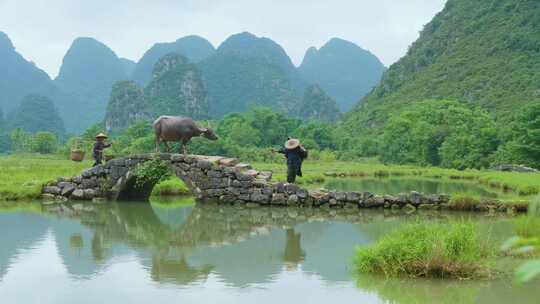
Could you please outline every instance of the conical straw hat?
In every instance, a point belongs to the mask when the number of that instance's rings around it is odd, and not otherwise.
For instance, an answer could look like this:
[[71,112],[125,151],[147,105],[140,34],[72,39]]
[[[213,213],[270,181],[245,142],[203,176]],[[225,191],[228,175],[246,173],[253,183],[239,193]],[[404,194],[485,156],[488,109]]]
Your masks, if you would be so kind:
[[100,133],[96,135],[96,138],[108,138],[108,136],[107,135],[103,133]]
[[286,141],[285,145],[284,145],[286,149],[293,149],[297,148],[300,144],[300,141],[297,139],[290,139]]

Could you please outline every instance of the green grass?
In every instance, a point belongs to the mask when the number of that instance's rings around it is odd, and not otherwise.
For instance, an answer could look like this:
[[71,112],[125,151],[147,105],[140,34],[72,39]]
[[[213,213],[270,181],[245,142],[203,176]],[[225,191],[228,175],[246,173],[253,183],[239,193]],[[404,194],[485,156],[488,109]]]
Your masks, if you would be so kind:
[[[325,162],[305,161],[302,170],[305,177],[299,179],[299,184],[319,183],[311,178],[314,176],[318,176],[320,180],[324,175],[333,176],[366,177],[400,177],[413,176],[433,179],[460,180],[465,180],[498,189],[504,191],[510,191],[522,196],[540,194],[540,173],[528,173],[506,172],[473,169],[460,171],[459,170],[434,167],[422,167],[406,165],[388,165],[382,164],[374,160],[367,159],[361,162],[343,162],[339,161],[331,162]],[[284,181],[286,178],[286,168],[285,163],[252,163],[253,167],[262,170],[267,170],[274,171],[274,180]]]
[[[303,166],[304,177],[298,178],[297,182],[301,185],[317,185],[323,183],[328,175],[332,175],[360,177],[411,177],[447,180],[463,180],[496,188],[500,190],[515,191],[515,196],[520,195],[540,193],[540,173],[519,173],[471,170],[461,171],[441,168],[391,165],[384,165],[372,159],[366,159],[359,162],[350,162],[334,161],[330,162],[316,161],[306,161]],[[79,174],[82,170],[91,166],[91,162],[87,161],[80,163],[73,162],[57,155],[49,156],[30,154],[23,155],[0,156],[0,200],[13,200],[32,199],[39,196],[42,185],[61,176],[74,176]],[[175,177],[158,185],[154,191],[154,195],[168,195],[185,194],[189,191],[178,178]],[[252,163],[253,168],[263,171],[274,171],[273,181],[286,181],[286,167],[285,162],[280,163]]]
[[383,274],[390,277],[398,276],[448,278],[475,278],[488,276],[491,272],[487,262],[492,254],[492,250],[479,239],[476,228],[472,223],[413,223],[406,226],[389,234],[370,247],[357,247],[354,263],[356,270],[361,273]]
[[61,176],[68,177],[80,174],[83,169],[91,167],[91,163],[87,161],[80,163],[74,162],[55,156],[49,156],[29,154],[31,155],[0,156],[0,200],[18,200],[33,199],[39,197],[43,185],[48,182],[56,179]]
[[167,196],[186,195],[190,193],[190,189],[186,186],[184,182],[177,177],[175,176],[170,178],[157,184],[154,188],[152,192],[152,196]]

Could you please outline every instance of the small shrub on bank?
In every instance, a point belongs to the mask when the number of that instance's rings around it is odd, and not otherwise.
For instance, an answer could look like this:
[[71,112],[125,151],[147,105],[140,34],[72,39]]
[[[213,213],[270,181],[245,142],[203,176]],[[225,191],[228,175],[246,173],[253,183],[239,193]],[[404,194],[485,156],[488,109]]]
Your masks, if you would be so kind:
[[190,193],[189,188],[179,179],[175,177],[159,182],[154,188],[151,195],[158,196],[167,196],[186,195]]
[[490,254],[489,249],[481,244],[473,224],[466,223],[436,224],[415,223],[406,226],[402,229],[388,235],[370,247],[357,249],[354,263],[357,271],[361,273],[381,273],[387,276],[395,276],[404,275],[414,277],[462,278],[484,277],[490,273],[486,261]]
[[456,195],[452,197],[450,201],[450,205],[455,209],[459,210],[468,211],[474,210],[475,206],[479,203],[479,200],[475,198],[469,196],[463,195]]
[[137,166],[136,170],[134,172],[136,179],[136,186],[141,187],[146,184],[155,184],[168,179],[171,177],[171,170],[168,163],[159,159],[153,159]]

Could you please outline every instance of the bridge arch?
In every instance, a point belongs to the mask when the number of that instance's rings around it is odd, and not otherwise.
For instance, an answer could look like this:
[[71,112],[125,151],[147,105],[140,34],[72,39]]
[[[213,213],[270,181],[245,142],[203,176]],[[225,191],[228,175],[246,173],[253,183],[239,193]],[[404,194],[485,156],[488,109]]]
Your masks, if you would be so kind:
[[[107,195],[111,199],[125,201],[148,201],[156,182],[152,181],[137,184],[137,179],[135,172],[138,165],[157,158],[169,163],[176,176],[183,181],[198,200],[213,199],[235,201],[241,197],[248,201],[253,189],[259,187],[270,187],[270,181],[272,174],[268,172],[259,172],[253,169],[249,165],[238,163],[237,159],[214,156],[204,156],[192,155],[186,156],[179,154],[151,154],[113,160],[105,164],[102,169],[106,173],[110,189]],[[267,195],[266,199],[270,199],[271,191],[266,190]],[[91,170],[100,171],[99,167]]]

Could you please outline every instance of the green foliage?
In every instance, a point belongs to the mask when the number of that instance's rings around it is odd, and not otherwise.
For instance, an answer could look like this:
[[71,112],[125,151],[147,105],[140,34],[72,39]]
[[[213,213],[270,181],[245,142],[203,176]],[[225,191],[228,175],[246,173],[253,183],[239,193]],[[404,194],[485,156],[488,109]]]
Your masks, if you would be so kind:
[[497,132],[494,124],[488,113],[476,107],[452,101],[428,101],[412,105],[398,116],[391,118],[384,128],[381,138],[380,154],[383,161],[394,163],[415,163],[421,165],[430,165],[461,169],[487,167],[490,163],[490,156],[496,150],[498,143]]
[[65,134],[65,131],[62,119],[61,119],[53,102],[49,98],[39,95],[28,95],[23,98],[19,106],[10,117],[9,122],[9,127],[12,129],[21,129],[27,132],[34,133],[41,131],[46,131],[51,132],[61,137]]
[[161,115],[184,115],[197,119],[206,118],[208,115],[208,101],[206,95],[206,89],[200,72],[196,65],[188,63],[188,59],[178,54],[172,53],[166,55],[160,59],[154,68],[152,81],[145,87],[145,96],[155,118]]
[[50,132],[38,132],[33,136],[32,143],[32,151],[30,152],[35,152],[43,154],[51,154],[56,152],[58,148],[58,143],[56,135]]
[[104,123],[108,130],[112,132],[120,131],[125,129],[135,121],[144,120],[150,120],[152,107],[148,102],[142,88],[133,81],[119,81],[114,84],[108,102]]
[[339,116],[339,110],[335,101],[331,98],[321,89],[319,85],[311,85],[306,88],[301,102],[297,105],[297,115],[305,120],[313,120],[335,121]]
[[383,126],[390,117],[406,108],[412,103],[428,99],[452,99],[461,100],[478,105],[492,112],[499,126],[506,127],[513,117],[522,107],[539,99],[537,83],[540,83],[540,61],[538,55],[540,48],[540,36],[537,31],[540,24],[540,2],[535,0],[516,1],[512,0],[484,1],[448,0],[443,11],[438,14],[424,28],[418,40],[412,44],[406,55],[388,69],[381,82],[356,108],[347,118],[346,124],[351,133],[368,133]]
[[18,107],[21,99],[30,94],[38,94],[47,96],[52,99],[60,105],[61,98],[58,90],[49,76],[32,62],[25,59],[16,51],[15,47],[5,33],[0,31],[0,86],[1,90],[0,99],[0,106],[6,115]]
[[206,81],[210,113],[211,117],[221,117],[228,113],[243,112],[254,106],[270,107],[284,113],[291,113],[300,99],[298,91],[294,87],[288,74],[279,66],[270,62],[264,57],[249,57],[227,52],[219,53],[206,59],[198,65]]
[[79,132],[85,129],[93,123],[103,118],[112,86],[116,81],[123,80],[128,78],[123,65],[121,61],[113,51],[104,44],[92,38],[84,37],[75,39],[64,57],[58,76],[54,81],[57,86],[65,93],[70,95],[69,103],[63,104],[61,110],[64,115],[65,120],[69,130]]
[[168,163],[157,158],[145,162],[137,166],[133,173],[136,179],[135,184],[138,187],[142,187],[147,184],[153,185],[166,180],[171,177],[171,169]]
[[414,223],[402,228],[389,234],[370,247],[365,248],[359,247],[356,252],[354,263],[358,273],[381,273],[387,276],[394,276],[405,275],[415,277],[440,277],[471,278],[485,275],[488,269],[485,262],[490,253],[482,245],[479,239],[474,225],[469,223],[449,223],[445,224],[435,223]]
[[15,129],[15,130],[11,132],[10,137],[11,145],[11,149],[16,152],[29,152],[31,149],[31,142],[32,144],[31,134],[28,133],[20,129]]
[[516,114],[512,124],[507,132],[508,132],[507,136],[509,140],[505,145],[500,148],[497,154],[497,161],[500,163],[512,163],[523,164],[540,169],[540,102],[526,106],[520,113]]
[[[538,200],[536,200],[530,203],[528,215],[520,217],[514,220],[514,230],[517,235],[509,239],[501,246],[501,250],[509,254],[528,257],[537,256],[540,252],[540,215],[539,217],[540,204]],[[524,263],[517,268],[515,274],[515,279],[519,282],[524,283],[532,280],[540,275],[540,260],[531,260]]]
[[35,152],[43,154],[50,154],[55,153],[58,149],[58,140],[55,134],[48,132],[38,132],[35,134],[27,133],[20,129],[17,129],[11,132],[10,137],[11,149],[15,152],[27,152]]

